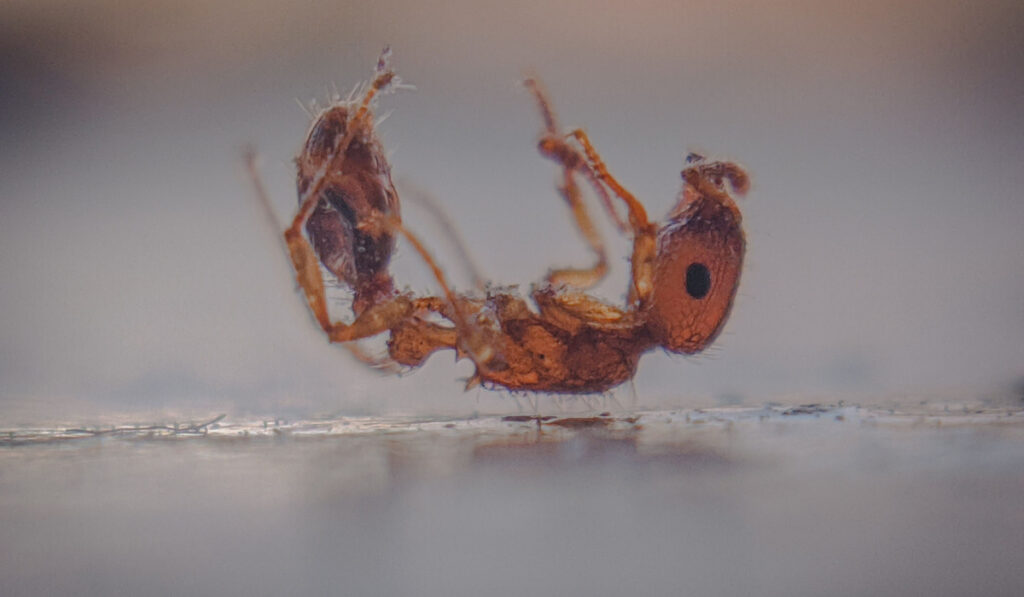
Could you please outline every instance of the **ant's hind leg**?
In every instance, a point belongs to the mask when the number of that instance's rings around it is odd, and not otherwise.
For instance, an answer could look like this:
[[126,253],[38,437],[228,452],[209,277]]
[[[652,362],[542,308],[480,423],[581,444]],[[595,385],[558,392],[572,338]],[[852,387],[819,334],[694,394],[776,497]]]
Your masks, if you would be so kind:
[[[303,290],[311,313],[325,331],[330,327],[324,286],[315,255],[302,234],[288,234],[296,228],[294,221],[292,226],[287,229],[283,236],[285,250],[288,255],[300,286]],[[280,224],[271,204],[269,197],[258,170],[256,151],[250,148],[245,151],[246,167],[257,196],[269,221],[279,230]],[[299,225],[300,230],[304,219]]]
[[[332,342],[346,342],[376,335],[393,327],[397,322],[410,316],[414,310],[412,302],[407,295],[399,295],[390,300],[370,306],[365,310],[350,324],[331,322],[328,311],[325,289],[316,254],[301,231],[305,221],[298,216],[284,234],[286,249],[311,313]],[[269,199],[255,164],[255,154],[250,151],[246,153],[247,166],[258,197],[269,214],[273,214]]]
[[399,180],[399,186],[402,190],[402,195],[406,201],[416,204],[428,211],[441,227],[445,236],[449,239],[462,263],[464,271],[468,274],[474,287],[479,291],[484,291],[487,284],[486,280],[459,232],[439,202],[429,193],[404,181]]

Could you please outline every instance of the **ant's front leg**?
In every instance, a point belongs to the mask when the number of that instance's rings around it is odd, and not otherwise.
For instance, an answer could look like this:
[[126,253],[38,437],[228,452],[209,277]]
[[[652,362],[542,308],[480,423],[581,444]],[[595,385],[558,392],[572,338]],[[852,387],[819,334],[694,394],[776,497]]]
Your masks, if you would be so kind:
[[578,230],[596,258],[595,264],[589,268],[566,268],[550,270],[545,281],[553,285],[566,285],[584,289],[594,286],[606,275],[608,268],[606,251],[603,239],[591,219],[582,198],[574,175],[578,172],[588,178],[613,219],[622,228],[606,191],[597,181],[587,167],[586,160],[577,150],[566,142],[558,128],[549,100],[537,80],[530,78],[523,83],[533,93],[545,124],[545,131],[539,143],[539,151],[545,156],[559,163],[562,168],[562,181],[558,190],[569,207]]
[[582,147],[587,159],[587,167],[602,184],[607,186],[615,195],[625,203],[628,211],[629,223],[633,233],[633,252],[631,258],[631,286],[628,300],[631,305],[638,306],[645,304],[649,299],[653,290],[654,263],[657,251],[657,226],[649,221],[645,208],[637,199],[614,178],[590,141],[585,131],[577,129],[570,134]]

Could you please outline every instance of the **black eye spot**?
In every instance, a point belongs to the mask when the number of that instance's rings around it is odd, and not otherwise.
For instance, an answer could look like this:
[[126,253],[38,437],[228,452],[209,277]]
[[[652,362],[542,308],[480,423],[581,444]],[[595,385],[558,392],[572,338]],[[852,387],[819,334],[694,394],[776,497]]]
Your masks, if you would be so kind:
[[711,287],[711,275],[707,266],[701,263],[693,263],[686,269],[685,287],[688,294],[695,299],[702,299],[707,295]]

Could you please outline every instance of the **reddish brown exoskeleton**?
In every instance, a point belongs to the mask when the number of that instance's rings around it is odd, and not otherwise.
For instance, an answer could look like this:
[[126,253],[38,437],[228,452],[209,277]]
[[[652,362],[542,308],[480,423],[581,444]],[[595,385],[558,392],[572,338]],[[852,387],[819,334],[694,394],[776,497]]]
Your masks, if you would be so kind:
[[[611,175],[582,129],[565,135],[559,130],[545,93],[534,79],[525,83],[537,100],[546,126],[538,149],[562,167],[560,190],[581,234],[597,258],[590,268],[553,270],[530,292],[534,305],[507,290],[489,289],[479,295],[455,293],[422,242],[401,223],[399,199],[391,180],[390,168],[374,129],[373,106],[378,95],[398,82],[383,54],[374,78],[359,99],[335,103],[317,114],[297,161],[299,210],[283,235],[295,272],[311,312],[331,342],[347,343],[388,332],[389,363],[415,368],[437,349],[452,349],[475,364],[475,374],[466,384],[558,393],[601,392],[633,378],[641,354],[659,346],[671,352],[691,354],[704,350],[721,331],[736,295],[745,249],[740,211],[728,191],[741,195],[748,190],[748,176],[732,162],[709,162],[691,153],[682,174],[684,184],[680,199],[662,226],[649,221],[644,206]],[[608,268],[604,245],[584,206],[577,178],[582,178],[593,188],[611,217],[633,237],[630,286],[625,307],[614,306],[581,292],[602,280]],[[419,296],[396,290],[388,269],[396,238],[403,235],[429,266],[443,291],[442,296]],[[320,264],[354,292],[351,324],[330,320]],[[624,203],[629,222],[619,221],[612,198]]]

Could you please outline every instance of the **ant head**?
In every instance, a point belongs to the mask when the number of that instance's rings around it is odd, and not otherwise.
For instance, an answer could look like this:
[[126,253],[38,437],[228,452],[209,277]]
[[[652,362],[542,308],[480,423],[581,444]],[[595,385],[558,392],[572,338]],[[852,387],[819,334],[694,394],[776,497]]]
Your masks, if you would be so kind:
[[699,156],[691,155],[683,172],[684,186],[679,202],[669,215],[668,222],[659,230],[652,291],[648,315],[648,326],[656,340],[670,352],[694,353],[703,349],[715,339],[728,317],[738,287],[745,249],[745,241],[739,209],[726,190],[726,184],[737,194],[746,193],[749,178],[737,164],[718,162],[707,163]]

